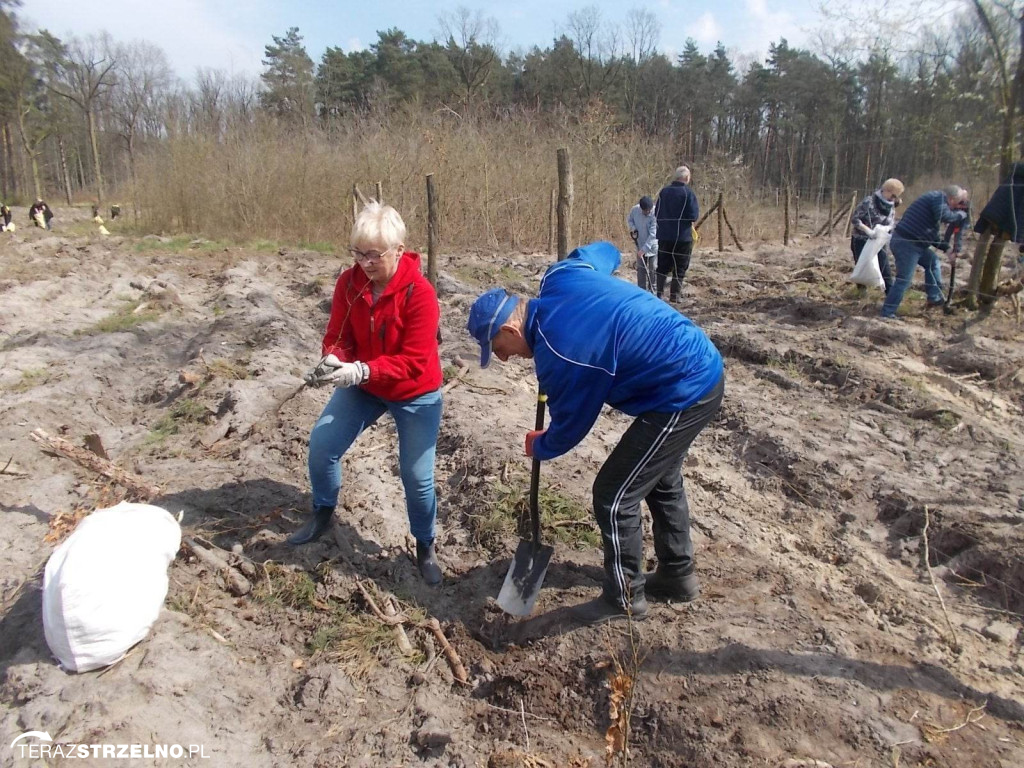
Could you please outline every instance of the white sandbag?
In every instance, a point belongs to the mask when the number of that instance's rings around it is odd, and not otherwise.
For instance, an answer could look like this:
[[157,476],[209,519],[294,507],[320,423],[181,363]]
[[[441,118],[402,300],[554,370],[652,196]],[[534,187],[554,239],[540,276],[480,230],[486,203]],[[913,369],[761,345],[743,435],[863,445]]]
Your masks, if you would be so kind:
[[45,569],[43,592],[43,619],[45,636],[50,649],[66,671],[83,672],[107,666],[117,661],[148,634],[162,607],[168,587],[167,569],[180,547],[181,533],[179,524],[166,510],[152,505],[123,502],[114,507],[98,510],[81,521],[75,531],[51,555]]
[[868,238],[862,249],[852,274],[848,277],[852,282],[870,287],[884,288],[884,281],[877,260],[878,253],[890,241],[890,228],[878,225],[874,228],[875,238]]
[[33,219],[37,227],[46,229],[46,223],[44,214],[42,212],[38,212],[33,215]]
[[100,234],[105,236],[110,234],[109,230],[103,225],[101,224],[98,229],[99,233]]
[[16,231],[16,227],[13,221],[9,224],[5,226],[5,231],[10,232],[12,233]]

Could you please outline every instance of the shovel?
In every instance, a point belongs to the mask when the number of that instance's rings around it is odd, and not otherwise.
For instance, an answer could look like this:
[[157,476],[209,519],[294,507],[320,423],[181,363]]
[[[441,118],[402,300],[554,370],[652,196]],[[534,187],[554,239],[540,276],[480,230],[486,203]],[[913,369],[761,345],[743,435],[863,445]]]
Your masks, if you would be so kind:
[[953,314],[952,300],[953,300],[955,280],[957,260],[952,261],[950,276],[950,283],[946,299],[943,308],[944,314]]
[[[497,604],[504,612],[517,617],[530,615],[538,596],[553,552],[553,546],[542,544],[539,509],[539,494],[540,460],[533,457],[529,503],[532,527],[532,540],[521,539],[497,599]],[[538,392],[536,430],[544,429],[546,396]]]

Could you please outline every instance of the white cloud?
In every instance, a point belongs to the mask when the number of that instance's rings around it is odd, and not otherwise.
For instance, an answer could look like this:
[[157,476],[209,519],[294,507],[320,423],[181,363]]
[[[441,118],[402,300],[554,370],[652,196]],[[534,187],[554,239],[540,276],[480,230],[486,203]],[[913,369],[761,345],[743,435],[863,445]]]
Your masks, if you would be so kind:
[[693,23],[686,28],[687,35],[693,38],[699,43],[707,45],[712,45],[721,39],[721,28],[715,18],[714,14],[709,11],[705,11],[702,15],[697,18]]
[[346,51],[350,53],[366,49],[366,47],[361,41],[358,37],[353,37],[348,40],[346,47]]
[[[198,67],[221,69],[231,74],[255,74],[260,71],[263,46],[240,34],[229,10],[202,0],[161,0],[157,2],[140,2],[136,0],[106,0],[99,2],[84,0],[32,0],[31,5],[22,8],[22,20],[32,26],[47,29],[59,37],[91,35],[106,29],[117,42],[146,40],[163,48],[178,74],[185,79],[190,79]],[[263,12],[251,1],[247,3],[247,13],[256,14]]]
[[791,40],[801,34],[799,26],[795,23],[792,14],[787,11],[775,11],[769,10],[766,0],[745,0],[746,9],[750,19],[749,32],[743,36],[742,47],[766,51],[770,43],[775,42],[784,37]]

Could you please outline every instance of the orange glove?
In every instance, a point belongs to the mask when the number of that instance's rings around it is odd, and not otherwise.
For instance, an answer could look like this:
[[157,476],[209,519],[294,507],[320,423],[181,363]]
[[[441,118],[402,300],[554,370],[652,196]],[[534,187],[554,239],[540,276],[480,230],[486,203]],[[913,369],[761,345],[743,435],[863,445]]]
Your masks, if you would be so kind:
[[525,455],[528,457],[533,457],[533,445],[535,440],[540,436],[544,434],[546,430],[535,430],[527,432],[525,439]]

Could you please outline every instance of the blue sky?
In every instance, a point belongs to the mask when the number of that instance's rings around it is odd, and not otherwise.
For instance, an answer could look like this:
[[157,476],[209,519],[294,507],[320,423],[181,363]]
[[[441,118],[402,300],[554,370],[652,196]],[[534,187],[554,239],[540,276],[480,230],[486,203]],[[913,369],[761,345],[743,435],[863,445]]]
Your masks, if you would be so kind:
[[316,62],[327,46],[338,46],[347,51],[370,46],[377,38],[377,31],[397,27],[416,40],[433,39],[439,30],[438,16],[462,6],[497,20],[504,51],[547,45],[564,28],[570,12],[596,5],[604,22],[623,25],[630,8],[642,7],[652,12],[661,22],[659,49],[672,55],[692,36],[706,52],[720,39],[732,54],[764,56],[769,43],[785,36],[794,45],[807,45],[819,19],[816,0],[721,0],[715,3],[696,3],[685,0],[651,0],[644,4],[608,0],[580,1],[558,0],[452,0],[369,0],[307,0],[301,3],[260,0],[217,1],[203,0],[25,0],[19,14],[32,27],[45,28],[60,37],[70,34],[85,35],[106,29],[117,41],[144,39],[163,47],[179,75],[190,80],[198,66],[216,68],[235,74],[259,74],[264,46],[291,26],[298,26],[311,56]]

